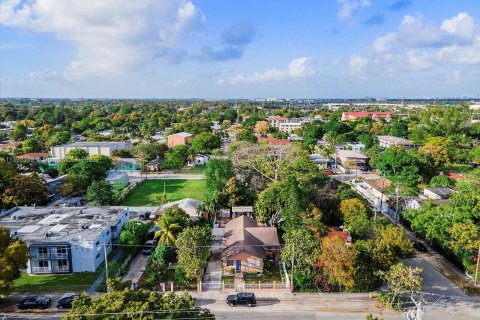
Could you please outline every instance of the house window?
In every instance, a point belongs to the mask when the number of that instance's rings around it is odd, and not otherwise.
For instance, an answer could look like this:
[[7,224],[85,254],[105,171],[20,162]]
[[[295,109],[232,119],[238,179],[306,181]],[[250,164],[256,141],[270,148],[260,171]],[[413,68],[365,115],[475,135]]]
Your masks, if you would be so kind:
[[96,246],[99,246],[99,241],[97,241],[96,244]]
[[97,254],[96,259],[97,261],[100,257],[100,254]]
[[48,252],[48,248],[46,247],[39,247],[38,249],[38,253],[41,254],[47,254]]
[[107,231],[106,235],[108,236],[110,233],[110,231]]
[[67,254],[67,248],[63,247],[58,247],[57,250],[57,254]]
[[58,261],[58,265],[60,268],[64,267],[68,267],[68,260],[60,260]]
[[256,267],[259,268],[260,268],[260,260],[256,260],[255,263]]
[[39,260],[38,262],[38,266],[41,267],[48,268],[49,266],[49,261],[47,260]]
[[227,260],[227,266],[230,267],[234,266],[234,261],[232,260]]
[[255,260],[249,258],[248,257],[247,262],[248,267],[254,267],[255,261]]

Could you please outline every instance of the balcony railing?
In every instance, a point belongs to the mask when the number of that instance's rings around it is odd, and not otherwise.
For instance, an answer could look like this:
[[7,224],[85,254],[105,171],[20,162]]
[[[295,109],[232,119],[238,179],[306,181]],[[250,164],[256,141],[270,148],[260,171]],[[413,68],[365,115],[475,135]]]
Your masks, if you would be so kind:
[[32,267],[32,273],[42,274],[57,273],[69,273],[70,271],[69,267],[67,266],[63,266],[65,267]]
[[51,256],[52,259],[68,259],[68,257],[69,257],[67,253],[52,253]]
[[50,257],[50,253],[35,253],[31,255],[32,258],[37,259],[49,259]]

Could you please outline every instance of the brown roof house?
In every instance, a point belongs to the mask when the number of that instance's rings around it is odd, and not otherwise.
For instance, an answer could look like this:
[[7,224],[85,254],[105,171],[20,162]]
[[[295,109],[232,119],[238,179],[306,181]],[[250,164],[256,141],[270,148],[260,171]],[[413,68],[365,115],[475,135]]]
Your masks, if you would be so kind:
[[280,245],[276,227],[269,227],[259,226],[256,220],[244,215],[242,215],[226,223],[223,241],[222,260],[223,268],[225,273],[235,273],[241,275],[245,272],[252,273],[263,273],[264,259],[278,259]]

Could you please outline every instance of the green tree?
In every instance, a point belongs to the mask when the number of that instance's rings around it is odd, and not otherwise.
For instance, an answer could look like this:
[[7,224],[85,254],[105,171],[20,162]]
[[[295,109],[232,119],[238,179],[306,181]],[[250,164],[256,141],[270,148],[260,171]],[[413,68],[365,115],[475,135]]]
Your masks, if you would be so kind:
[[283,238],[285,242],[285,245],[281,252],[281,259],[286,264],[287,268],[291,270],[292,266],[292,256],[294,259],[294,275],[293,280],[297,289],[304,289],[311,288],[314,283],[314,279],[316,275],[316,266],[317,260],[320,255],[321,241],[308,229],[302,229],[293,229],[284,234]]
[[104,180],[100,180],[98,181],[93,181],[91,185],[87,189],[87,193],[85,199],[88,201],[92,201],[95,205],[100,206],[104,206],[111,205],[113,201],[113,196],[112,187],[110,183]]
[[451,187],[453,186],[453,182],[450,178],[445,175],[439,175],[432,177],[432,179],[430,181],[430,185],[433,187]]
[[4,226],[0,226],[0,296],[9,296],[14,290],[13,281],[21,276],[20,269],[26,269],[29,253],[27,246],[23,241],[15,239],[10,236],[10,230]]
[[322,138],[324,132],[321,124],[318,120],[313,122],[309,123],[302,127],[301,132],[301,134],[304,139],[304,143],[308,146],[314,147],[317,143],[317,140]]
[[367,235],[370,230],[369,211],[367,206],[364,202],[357,198],[342,200],[340,204],[340,211],[344,219],[345,225],[345,229],[349,231],[355,239],[363,238]]
[[211,133],[205,132],[203,132],[196,135],[191,139],[190,143],[192,150],[198,153],[206,153],[211,154],[212,150],[220,148],[221,144],[221,140],[220,136]]
[[83,195],[86,191],[91,182],[88,177],[84,176],[84,175],[72,172],[68,174],[66,179],[62,186],[59,189],[60,194],[64,196],[78,196]]
[[171,292],[167,294],[143,289],[137,290],[128,290],[128,288],[123,289],[121,285],[117,282],[109,280],[109,286],[112,290],[99,296],[91,297],[86,294],[81,295],[74,300],[72,308],[61,317],[65,320],[79,317],[82,319],[92,320],[100,318],[106,320],[131,319],[140,320],[151,320],[160,318],[165,319],[215,319],[215,316],[207,309],[195,307],[195,300],[189,293],[185,292],[180,295]]
[[414,268],[406,266],[402,263],[397,263],[391,267],[388,271],[381,273],[388,285],[390,294],[389,305],[394,305],[394,304],[401,293],[405,292],[414,291],[421,291],[423,287],[423,280],[421,274],[422,269],[418,268]]
[[143,243],[147,239],[149,231],[153,224],[150,222],[145,223],[141,221],[127,221],[123,226],[119,236],[120,242],[121,244],[130,245],[139,245]]
[[355,262],[357,253],[354,248],[346,245],[345,241],[335,235],[333,238],[328,237],[322,238],[320,261],[322,274],[325,276],[329,284],[340,287],[340,291],[343,288],[349,289],[353,288],[355,284],[354,278],[355,268]]
[[440,166],[447,165],[451,163],[451,155],[454,150],[454,146],[452,141],[450,138],[438,137],[432,137],[428,138],[423,146],[419,148],[419,153],[423,155],[428,159],[429,159],[434,166]]
[[79,148],[74,148],[69,151],[66,157],[66,159],[71,160],[80,160],[85,159],[88,157],[88,153],[86,150]]
[[180,230],[182,230],[187,227],[189,227],[192,223],[190,216],[182,209],[177,206],[173,206],[168,208],[164,211],[161,219],[168,219],[173,223],[178,224],[180,228]]
[[141,143],[134,146],[132,150],[133,155],[138,158],[144,161],[150,161],[157,158],[164,158],[167,151],[168,151],[168,147],[166,144],[154,143]]
[[178,145],[167,151],[165,161],[162,166],[164,168],[177,170],[185,166],[192,153],[190,147],[185,145]]
[[35,138],[28,138],[22,142],[22,148],[24,153],[37,152],[43,151],[42,150],[42,145],[39,139]]
[[257,143],[257,138],[251,128],[245,128],[240,131],[240,133],[236,136],[236,140],[239,141],[244,141],[252,143]]
[[204,172],[206,180],[206,185],[209,192],[218,191],[218,192],[222,191],[225,185],[230,178],[233,177],[233,166],[231,160],[227,159],[214,159],[209,160],[207,164]]
[[154,238],[159,239],[159,243],[165,245],[169,246],[175,244],[176,236],[181,229],[180,225],[178,223],[174,223],[172,218],[168,217],[162,217],[158,222],[159,230],[155,234]]
[[27,127],[25,124],[21,123],[16,123],[13,130],[10,134],[10,139],[17,141],[21,141],[25,139],[28,132]]
[[374,229],[374,237],[370,240],[371,246],[371,255],[373,260],[380,269],[387,270],[393,265],[402,259],[411,258],[415,253],[412,242],[405,236],[403,229],[389,225],[383,226],[377,225]]
[[4,191],[2,198],[5,205],[10,206],[39,205],[46,201],[49,196],[48,188],[45,182],[35,173],[28,176],[20,175],[14,176],[10,181]]
[[184,229],[179,235],[175,243],[177,250],[178,267],[182,268],[185,272],[186,277],[191,280],[200,281],[205,267],[206,267],[210,253],[211,229],[208,227],[202,227],[197,226]]
[[436,137],[434,136],[449,137],[458,134],[462,134],[465,132],[469,119],[469,115],[467,111],[463,109],[455,107],[449,107],[435,106],[427,109],[420,114],[420,121],[421,127],[427,137]]
[[431,169],[417,157],[401,148],[392,147],[379,154],[372,158],[371,165],[381,170],[381,172],[393,180],[399,182],[409,185],[415,185],[422,182],[424,173],[423,171]]

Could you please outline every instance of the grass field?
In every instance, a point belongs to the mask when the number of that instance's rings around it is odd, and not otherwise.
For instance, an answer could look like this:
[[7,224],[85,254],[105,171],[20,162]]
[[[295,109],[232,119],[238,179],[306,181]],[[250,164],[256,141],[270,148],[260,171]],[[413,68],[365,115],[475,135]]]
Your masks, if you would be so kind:
[[14,281],[15,291],[22,292],[36,293],[37,292],[81,292],[87,290],[97,278],[104,268],[99,268],[100,270],[96,272],[77,273],[65,275],[29,275],[23,272],[20,278]]
[[165,190],[168,202],[175,201],[186,198],[192,198],[198,200],[204,200],[205,192],[206,189],[205,180],[167,179],[163,180],[147,180],[135,188],[124,201],[122,205],[129,206],[154,206],[159,205],[158,197],[162,195],[164,190],[164,182],[165,184]]

